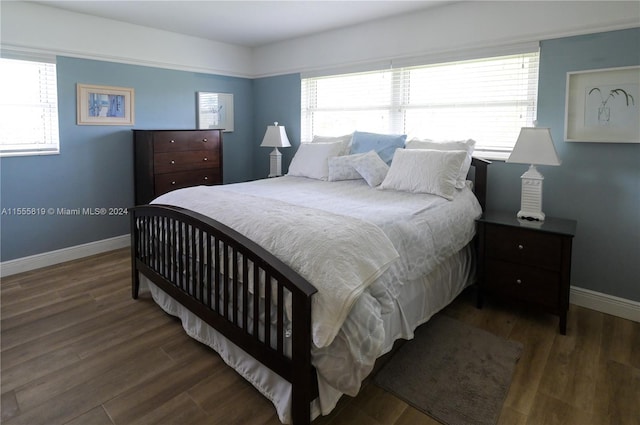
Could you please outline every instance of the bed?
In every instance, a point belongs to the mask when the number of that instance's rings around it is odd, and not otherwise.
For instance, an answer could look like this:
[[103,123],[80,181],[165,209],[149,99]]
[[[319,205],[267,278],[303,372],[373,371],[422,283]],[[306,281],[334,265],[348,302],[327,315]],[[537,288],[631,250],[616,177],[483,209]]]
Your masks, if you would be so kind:
[[[473,246],[475,223],[485,206],[488,161],[470,157],[466,151],[470,178],[446,197],[395,186],[387,177],[375,182],[367,178],[339,178],[296,175],[295,155],[287,176],[222,186],[204,186],[182,189],[165,194],[149,204],[131,208],[132,296],[137,299],[142,290],[150,291],[155,302],[166,312],[178,317],[189,335],[213,348],[232,367],[272,401],[282,423],[307,424],[317,416],[329,413],[343,394],[355,395],[378,358],[389,351],[397,338],[412,339],[414,329],[452,301],[474,279]],[[340,151],[338,157],[350,157],[359,162],[371,154],[340,155]],[[344,166],[330,168],[334,177],[344,174]],[[391,178],[398,153],[384,174]]]

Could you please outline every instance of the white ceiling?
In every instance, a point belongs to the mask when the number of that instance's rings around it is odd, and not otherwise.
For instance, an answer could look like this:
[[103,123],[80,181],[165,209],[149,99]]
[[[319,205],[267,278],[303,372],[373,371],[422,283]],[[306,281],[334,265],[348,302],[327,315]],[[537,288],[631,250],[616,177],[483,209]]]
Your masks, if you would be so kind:
[[280,41],[358,24],[369,21],[407,13],[452,2],[447,0],[395,0],[373,1],[363,0],[351,1],[323,0],[307,1],[303,0],[263,1],[175,0],[171,1],[143,0],[132,1],[126,0],[44,0],[35,2],[57,8],[169,31],[241,46],[254,47]]

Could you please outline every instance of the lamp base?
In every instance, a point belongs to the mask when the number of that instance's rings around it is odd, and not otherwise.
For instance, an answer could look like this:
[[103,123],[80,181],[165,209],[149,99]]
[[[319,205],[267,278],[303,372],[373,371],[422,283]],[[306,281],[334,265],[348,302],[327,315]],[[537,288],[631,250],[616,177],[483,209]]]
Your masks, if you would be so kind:
[[521,177],[522,184],[521,201],[521,208],[517,215],[519,219],[533,220],[538,221],[544,221],[546,215],[541,211],[542,201],[542,193],[544,177],[540,174],[534,165],[530,165],[529,169]]
[[520,226],[530,228],[539,229],[544,225],[544,221],[526,218],[518,218],[518,223],[519,221]]
[[270,172],[268,176],[270,178],[274,177],[278,177],[282,175],[281,168],[282,170],[281,163],[281,159],[282,155],[279,151],[277,147],[274,147],[274,150],[270,154]]
[[520,210],[517,214],[517,218],[519,219],[533,221],[544,221],[545,217],[545,214],[541,211],[532,211]]

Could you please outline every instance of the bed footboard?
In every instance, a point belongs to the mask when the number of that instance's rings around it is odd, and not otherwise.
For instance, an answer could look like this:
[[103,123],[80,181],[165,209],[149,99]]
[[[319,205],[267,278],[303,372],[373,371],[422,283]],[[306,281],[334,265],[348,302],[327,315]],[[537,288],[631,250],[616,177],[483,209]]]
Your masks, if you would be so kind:
[[292,420],[294,424],[310,424],[310,402],[316,398],[318,390],[316,372],[311,363],[311,297],[317,291],[311,284],[266,250],[232,229],[204,215],[178,207],[159,205],[144,205],[130,209],[132,270],[132,298],[137,299],[139,290],[139,272],[181,304],[256,359],[292,384]]

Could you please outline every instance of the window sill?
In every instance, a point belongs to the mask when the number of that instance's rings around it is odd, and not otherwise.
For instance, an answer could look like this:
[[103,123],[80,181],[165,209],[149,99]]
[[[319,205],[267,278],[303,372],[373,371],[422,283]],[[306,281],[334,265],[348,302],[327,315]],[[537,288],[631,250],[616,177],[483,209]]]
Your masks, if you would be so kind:
[[510,155],[510,152],[492,152],[474,151],[473,156],[478,158],[495,161],[506,161]]
[[61,154],[60,153],[59,149],[55,151],[36,151],[38,152],[31,151],[9,152],[0,152],[0,157],[4,158],[5,157],[10,157],[33,156],[57,155]]

